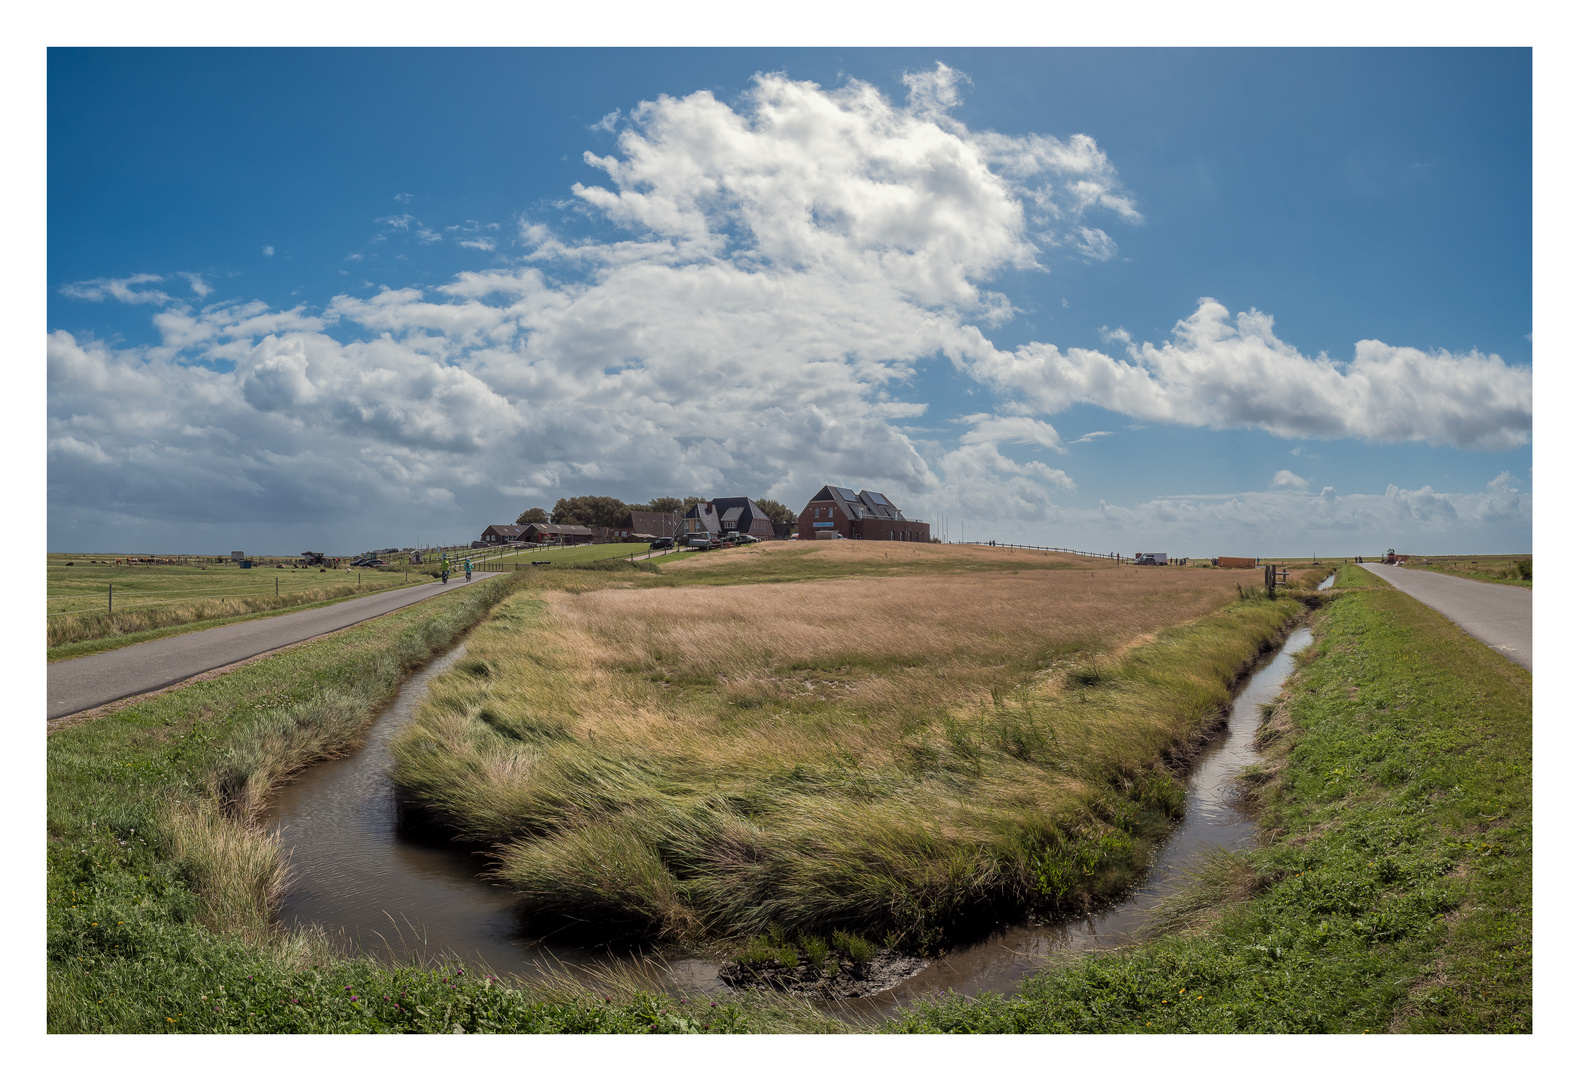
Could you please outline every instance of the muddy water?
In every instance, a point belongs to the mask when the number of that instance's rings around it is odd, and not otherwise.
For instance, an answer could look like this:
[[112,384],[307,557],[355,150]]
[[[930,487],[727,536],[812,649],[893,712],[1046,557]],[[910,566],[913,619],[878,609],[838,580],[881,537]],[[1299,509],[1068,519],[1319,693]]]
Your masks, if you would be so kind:
[[388,778],[390,738],[408,721],[425,694],[429,680],[451,667],[463,655],[463,644],[433,662],[406,683],[393,704],[376,719],[365,744],[351,756],[313,766],[280,793],[268,824],[279,829],[289,857],[292,879],[277,918],[285,926],[316,924],[343,937],[350,950],[413,963],[450,954],[472,961],[478,958],[499,972],[527,974],[549,960],[580,964],[597,958],[581,949],[559,947],[521,934],[509,892],[480,879],[483,864],[477,856],[416,842],[398,833],[394,791]]
[[[522,932],[507,891],[481,881],[479,858],[413,841],[397,831],[387,745],[424,697],[428,680],[450,667],[464,651],[461,645],[408,681],[393,705],[375,723],[365,746],[351,757],[313,767],[282,792],[272,818],[290,852],[293,881],[278,917],[286,925],[317,924],[344,934],[351,949],[408,962],[447,954],[481,962],[500,974],[530,975],[548,965],[584,965],[615,956],[541,941]],[[1233,807],[1229,796],[1235,772],[1257,757],[1251,746],[1261,704],[1274,699],[1293,665],[1293,654],[1311,642],[1310,632],[1302,627],[1250,677],[1232,705],[1227,724],[1200,755],[1191,772],[1184,821],[1159,852],[1147,883],[1123,902],[1077,922],[1006,928],[971,946],[955,950],[891,991],[827,1006],[853,1020],[875,1020],[923,996],[947,989],[970,995],[987,991],[1008,992],[1053,952],[1117,945],[1142,923],[1146,911],[1212,848],[1234,849],[1251,842],[1253,823]],[[701,958],[669,958],[655,982],[670,989],[702,993],[728,993],[715,975],[715,964]]]

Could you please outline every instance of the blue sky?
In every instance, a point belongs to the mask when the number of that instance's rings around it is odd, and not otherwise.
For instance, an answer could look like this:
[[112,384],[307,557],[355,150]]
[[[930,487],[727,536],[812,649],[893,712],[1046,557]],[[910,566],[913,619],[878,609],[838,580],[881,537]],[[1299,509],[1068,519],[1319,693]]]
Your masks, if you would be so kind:
[[1531,70],[1529,50],[51,50],[48,73],[49,548],[98,548],[107,524],[124,550],[341,550],[465,538],[564,495],[752,494],[799,505],[825,481],[883,490],[907,510],[977,539],[1202,555],[1531,549]]

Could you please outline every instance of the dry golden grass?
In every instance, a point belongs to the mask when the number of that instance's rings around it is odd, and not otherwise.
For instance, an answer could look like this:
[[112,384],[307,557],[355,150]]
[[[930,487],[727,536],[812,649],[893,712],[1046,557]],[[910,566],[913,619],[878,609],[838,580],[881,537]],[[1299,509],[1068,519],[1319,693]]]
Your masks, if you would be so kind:
[[278,835],[225,817],[214,802],[171,804],[163,825],[174,860],[192,880],[202,904],[200,918],[209,929],[239,935],[256,942],[269,937],[271,913],[285,884],[286,869]]
[[[711,587],[608,588],[518,596],[472,637],[465,662],[437,682],[423,714],[395,743],[395,782],[468,841],[495,844],[505,879],[530,909],[584,920],[629,922],[646,932],[677,937],[756,932],[772,921],[791,927],[910,930],[931,940],[948,921],[996,904],[1085,901],[1134,873],[1176,802],[1165,761],[1201,737],[1226,699],[1229,680],[1282,627],[1295,605],[1248,604],[1228,618],[1214,614],[1238,597],[1233,574],[1107,567],[1023,572],[1009,560],[1029,557],[982,549],[992,568],[959,573],[912,573],[914,565],[954,571],[937,545],[825,545],[787,558],[843,559],[840,578]],[[880,548],[905,548],[907,574],[884,576]],[[741,561],[757,556],[748,550],[715,556]]]
[[1077,568],[1099,571],[1116,569],[1108,559],[1005,548],[899,542],[807,541],[772,541],[714,552],[664,565],[664,572],[680,576],[743,569],[757,573],[762,566],[775,563],[796,564],[837,573],[857,572],[870,569],[935,573],[1031,567]]

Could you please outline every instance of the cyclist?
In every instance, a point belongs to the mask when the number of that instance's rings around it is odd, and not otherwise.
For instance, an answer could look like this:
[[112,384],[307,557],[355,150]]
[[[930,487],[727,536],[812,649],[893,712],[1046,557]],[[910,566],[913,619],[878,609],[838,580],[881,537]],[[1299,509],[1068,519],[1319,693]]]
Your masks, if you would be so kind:
[[443,584],[447,584],[450,572],[450,566],[448,556],[444,553],[440,563],[440,567],[441,580]]
[[464,562],[464,567],[465,579],[468,583],[472,578],[472,566],[471,561],[468,557]]

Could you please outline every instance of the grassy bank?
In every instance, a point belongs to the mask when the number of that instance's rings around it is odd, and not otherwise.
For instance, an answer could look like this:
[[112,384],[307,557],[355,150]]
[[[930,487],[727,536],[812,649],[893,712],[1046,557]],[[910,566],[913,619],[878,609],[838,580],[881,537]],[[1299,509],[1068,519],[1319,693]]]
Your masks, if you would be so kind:
[[1303,655],[1288,698],[1263,728],[1266,762],[1250,776],[1262,811],[1264,843],[1252,851],[1217,859],[1158,919],[1176,932],[1120,951],[1063,960],[1025,983],[1019,997],[942,998],[906,1013],[893,1030],[971,1032],[1524,1032],[1531,1022],[1531,675],[1464,634],[1442,617],[1351,565],[1339,572],[1340,595],[1316,616],[1317,643]]
[[282,872],[278,842],[251,825],[273,787],[295,769],[348,748],[408,671],[451,642],[530,577],[519,573],[484,581],[256,663],[210,682],[189,686],[52,735],[48,742],[47,1023],[55,1032],[398,1031],[680,1031],[836,1027],[791,1004],[749,998],[727,1003],[665,1001],[613,981],[602,995],[568,982],[522,991],[456,966],[425,970],[346,960],[320,936],[274,932],[268,915]]
[[[570,566],[615,559],[626,559],[631,555],[645,555],[649,550],[649,544],[636,543],[585,544],[534,549],[523,549],[502,553],[478,550],[469,554],[477,567],[488,570],[511,569],[516,566],[528,567],[538,564],[557,566]],[[454,565],[461,566],[466,554],[458,554],[451,559]]]
[[534,919],[670,940],[848,932],[923,950],[991,919],[1083,908],[1130,885],[1184,801],[1176,767],[1217,721],[1235,676],[1286,627],[1299,605],[1244,596],[1232,576],[1111,566],[1004,549],[943,550],[931,545],[768,544],[694,558],[664,570],[541,574],[544,588],[514,596],[471,637],[465,661],[433,683],[428,703],[394,743],[395,781],[441,832],[496,851],[497,872]]
[[1406,567],[1499,584],[1508,584],[1525,588],[1532,588],[1533,559],[1530,554],[1518,555],[1493,555],[1442,557],[1420,557],[1409,559]]
[[[405,573],[268,567],[245,570],[229,565],[176,566],[156,565],[114,565],[112,557],[69,559],[51,558],[48,565],[46,636],[50,661],[263,616],[316,607],[350,597],[405,586]],[[114,587],[114,610],[109,611],[109,588]]]

